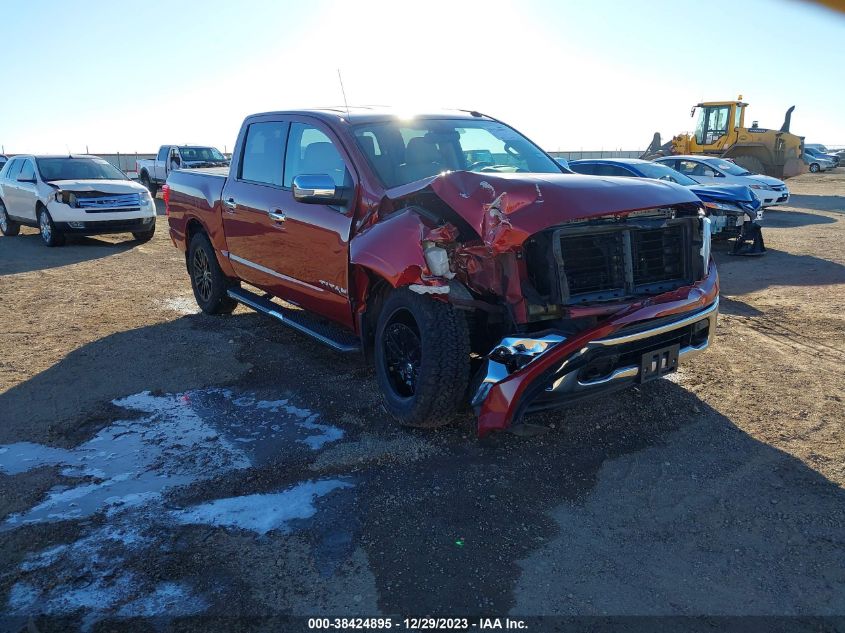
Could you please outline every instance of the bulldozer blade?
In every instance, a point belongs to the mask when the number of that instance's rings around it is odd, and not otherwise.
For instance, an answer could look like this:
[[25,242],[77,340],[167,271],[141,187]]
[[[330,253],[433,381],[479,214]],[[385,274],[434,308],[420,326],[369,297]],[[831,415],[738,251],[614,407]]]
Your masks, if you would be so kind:
[[787,179],[808,172],[807,166],[802,159],[791,158],[786,161],[783,167],[783,174],[775,177],[779,177],[783,179]]

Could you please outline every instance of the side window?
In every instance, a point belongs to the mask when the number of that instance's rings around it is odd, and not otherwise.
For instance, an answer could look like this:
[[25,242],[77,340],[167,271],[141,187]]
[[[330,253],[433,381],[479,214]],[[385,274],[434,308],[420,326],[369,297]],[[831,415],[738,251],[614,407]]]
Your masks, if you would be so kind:
[[7,168],[5,172],[5,178],[8,180],[15,180],[20,169],[22,162],[20,159],[12,159],[9,163]]
[[299,174],[327,174],[333,179],[337,188],[351,185],[351,177],[339,152],[329,137],[319,129],[310,125],[302,123],[292,123],[290,132],[285,161],[284,186],[291,187],[293,179]]
[[596,165],[588,163],[586,164],[580,164],[582,163],[574,164],[570,163],[570,168],[577,173],[587,175],[596,175]]
[[168,146],[164,146],[162,147],[161,147],[157,157],[158,162],[159,161],[165,161],[167,160],[170,148]]
[[35,179],[35,174],[34,167],[31,160],[28,159],[24,161],[21,169],[19,178],[30,180]]
[[695,171],[699,164],[697,162],[685,160],[677,161],[675,168],[676,170],[686,175],[690,176],[695,175]]
[[253,123],[248,127],[241,157],[239,176],[242,180],[279,186],[282,184],[282,170],[287,124],[279,121]]
[[597,168],[594,173],[601,176],[630,176],[631,174],[625,170],[619,167],[613,165],[605,164],[599,164]]

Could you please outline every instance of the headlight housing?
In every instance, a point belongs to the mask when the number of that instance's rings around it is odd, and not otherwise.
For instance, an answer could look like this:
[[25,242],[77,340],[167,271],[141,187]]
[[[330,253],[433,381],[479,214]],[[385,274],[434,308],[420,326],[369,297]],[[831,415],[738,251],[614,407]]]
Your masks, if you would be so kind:
[[149,191],[139,192],[139,200],[141,206],[150,206],[153,202],[152,197]]
[[736,205],[732,203],[722,202],[703,202],[704,205],[707,209],[716,210],[740,212],[743,210]]
[[750,184],[752,185],[748,185],[753,189],[764,190],[768,190],[771,188],[767,186],[762,184]]
[[709,264],[711,247],[711,221],[708,217],[707,218],[703,208],[699,212],[702,234],[702,244],[700,252],[703,262],[703,269],[705,272],[705,277],[709,268]]

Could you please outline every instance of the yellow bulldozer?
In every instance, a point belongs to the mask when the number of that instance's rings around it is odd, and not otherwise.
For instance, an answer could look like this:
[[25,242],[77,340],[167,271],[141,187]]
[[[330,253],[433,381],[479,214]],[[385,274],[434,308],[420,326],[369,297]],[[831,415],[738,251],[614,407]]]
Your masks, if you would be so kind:
[[668,143],[662,144],[659,132],[655,134],[651,144],[640,158],[649,159],[670,155],[705,154],[729,159],[752,173],[764,174],[783,179],[795,176],[808,171],[803,159],[804,139],[789,132],[791,117],[795,105],[787,110],[783,124],[779,130],[761,128],[755,120],[751,127],[745,127],[745,110],[748,105],[740,95],[736,101],[707,102],[700,103],[692,108],[691,117],[699,110],[694,135],[682,134],[676,136]]

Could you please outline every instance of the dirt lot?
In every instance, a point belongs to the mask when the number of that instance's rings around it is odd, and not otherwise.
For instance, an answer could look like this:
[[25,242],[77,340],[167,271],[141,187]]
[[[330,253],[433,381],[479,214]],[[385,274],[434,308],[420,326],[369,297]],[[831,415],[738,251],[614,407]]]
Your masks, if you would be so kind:
[[169,242],[162,217],[155,240],[142,246],[121,237],[74,240],[62,249],[46,249],[33,229],[0,242],[0,602],[12,631],[33,613],[68,618],[35,620],[38,630],[102,627],[108,619],[130,616],[417,615],[845,615],[845,171],[793,178],[791,203],[765,216],[766,257],[734,259],[718,248],[723,308],[715,346],[675,375],[607,399],[533,419],[550,430],[530,439],[505,433],[476,441],[470,419],[434,433],[395,429],[380,408],[373,373],[356,358],[337,355],[241,307],[230,318],[197,315],[182,258]]

